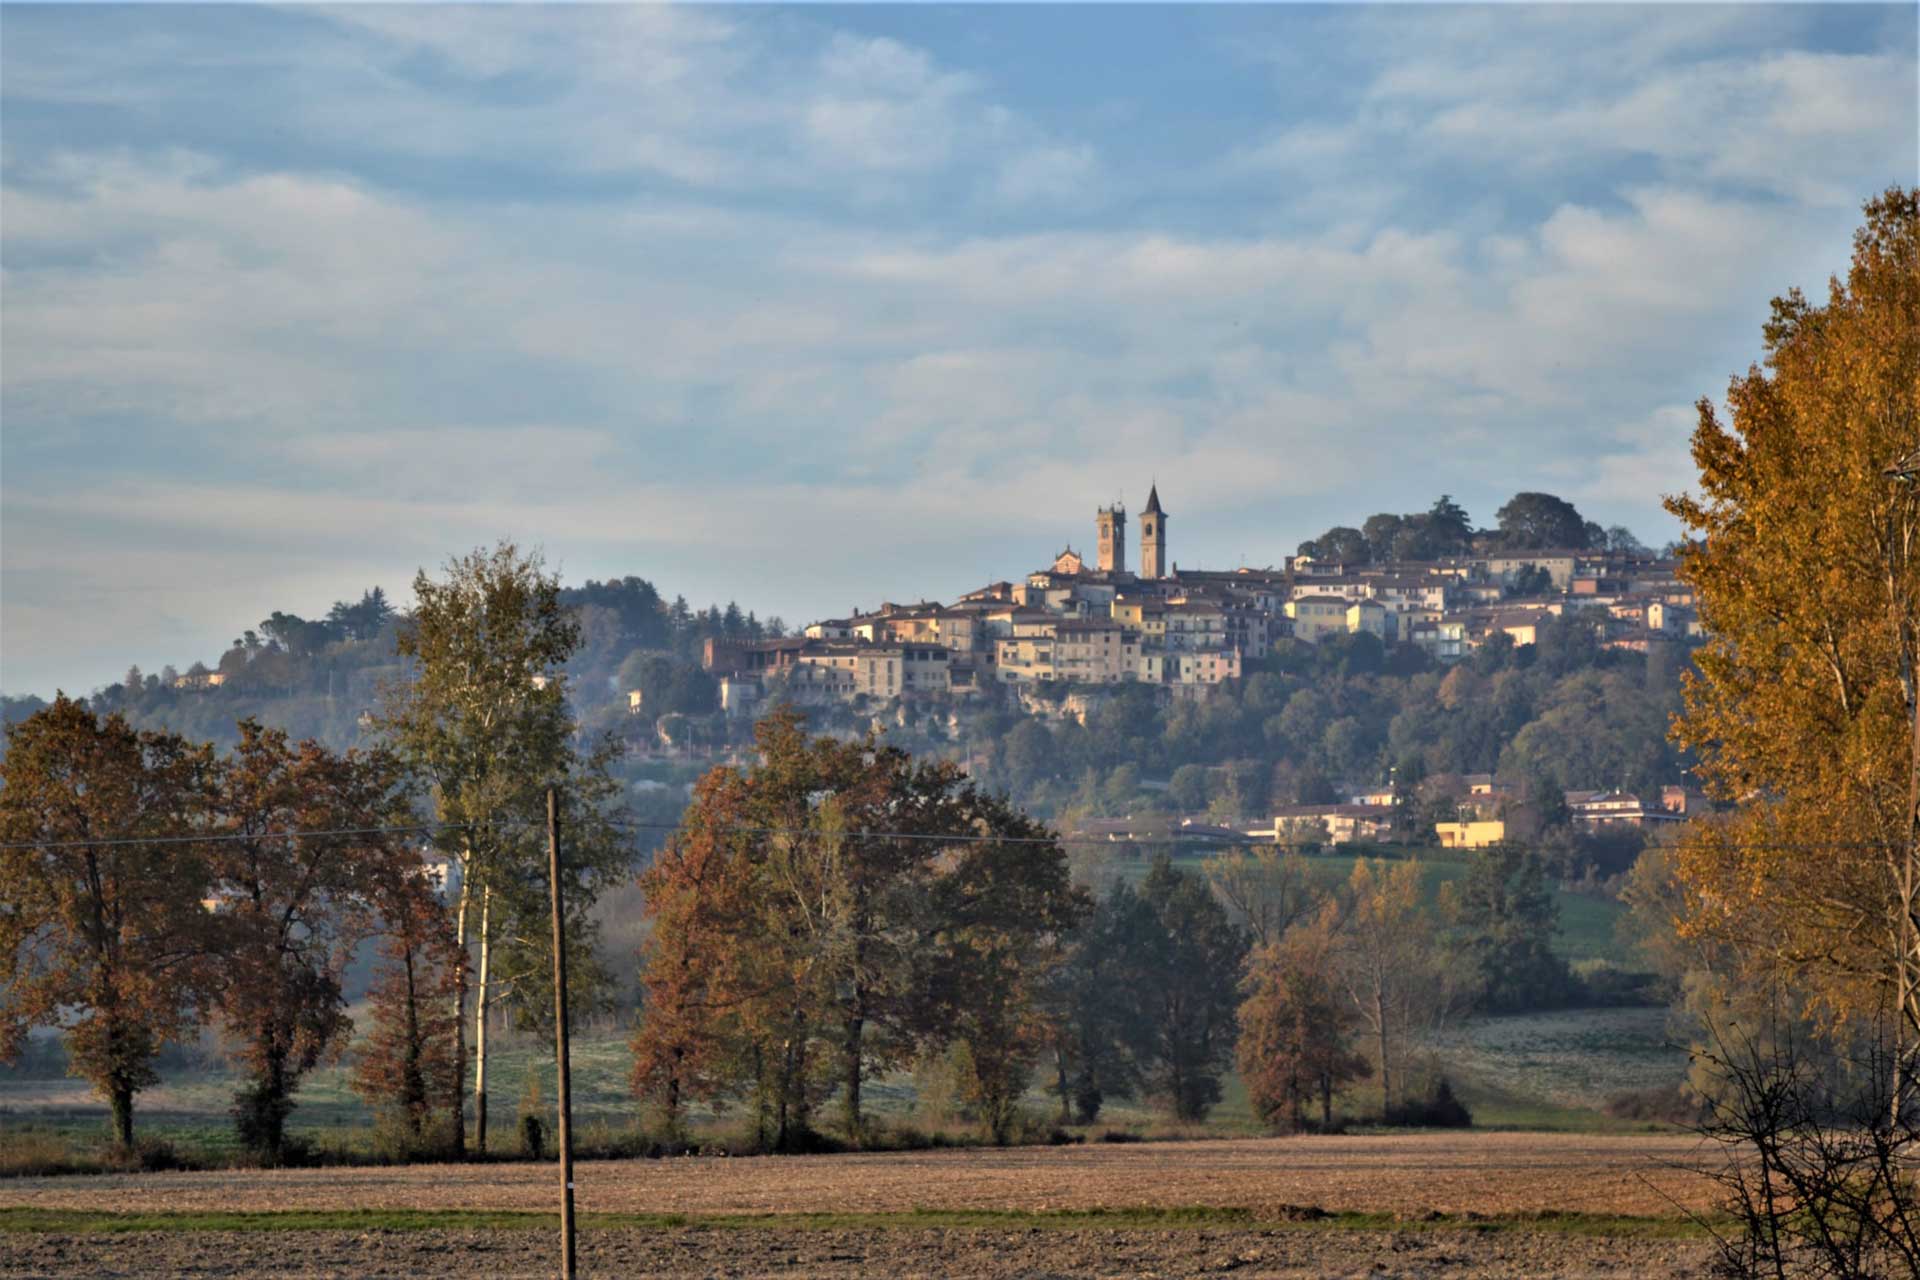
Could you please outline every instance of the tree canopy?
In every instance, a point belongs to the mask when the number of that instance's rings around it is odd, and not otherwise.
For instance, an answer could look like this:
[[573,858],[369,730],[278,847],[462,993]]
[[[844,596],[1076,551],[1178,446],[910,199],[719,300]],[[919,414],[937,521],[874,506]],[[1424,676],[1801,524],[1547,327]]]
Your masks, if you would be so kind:
[[819,1103],[838,1089],[844,1130],[855,1140],[863,1135],[862,1089],[867,1077],[936,1048],[958,1047],[966,1065],[963,1091],[995,1138],[1006,1136],[1015,1104],[1048,1038],[1041,993],[1062,941],[1084,910],[1045,828],[971,785],[951,763],[922,761],[878,742],[809,738],[791,710],[773,714],[756,728],[761,764],[751,771],[719,767],[701,778],[683,824],[641,878],[653,929],[644,956],[645,1008],[635,1040],[634,1088],[674,1125],[689,1100],[747,1099],[766,1145],[788,1150],[808,1139]]
[[1683,934],[1724,947],[1756,976],[1790,979],[1791,988],[1837,1016],[1888,1003],[1920,1031],[1920,987],[1906,939],[1917,904],[1901,887],[1920,817],[1913,811],[1915,672],[1920,660],[1920,485],[1890,479],[1888,469],[1920,445],[1920,191],[1893,189],[1867,203],[1847,276],[1832,280],[1824,306],[1794,290],[1775,300],[1763,331],[1764,363],[1731,380],[1727,418],[1702,399],[1692,443],[1699,493],[1667,501],[1689,531],[1680,573],[1695,589],[1709,639],[1684,682],[1685,711],[1675,736],[1700,756],[1700,775],[1712,791],[1740,807],[1729,823],[1692,830],[1676,854]]

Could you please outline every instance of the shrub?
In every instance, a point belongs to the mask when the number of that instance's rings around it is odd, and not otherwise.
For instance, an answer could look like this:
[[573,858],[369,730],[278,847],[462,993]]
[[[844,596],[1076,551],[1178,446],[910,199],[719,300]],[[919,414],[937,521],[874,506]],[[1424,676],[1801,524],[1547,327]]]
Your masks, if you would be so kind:
[[1426,1097],[1407,1099],[1387,1111],[1385,1117],[1387,1124],[1410,1127],[1469,1128],[1473,1122],[1470,1111],[1458,1099],[1446,1078],[1441,1076]]
[[521,1115],[519,1128],[521,1152],[527,1160],[538,1161],[545,1158],[545,1121],[539,1114],[526,1113]]
[[391,1104],[375,1112],[371,1147],[377,1160],[386,1163],[408,1163],[446,1159],[454,1156],[451,1117],[441,1116],[423,1124],[418,1123],[415,1113]]
[[1597,1007],[1657,1006],[1667,1002],[1659,989],[1663,979],[1653,972],[1627,970],[1606,959],[1590,959],[1575,966],[1574,973],[1579,990],[1579,1004]]
[[33,1177],[95,1171],[99,1166],[98,1160],[84,1157],[75,1151],[70,1141],[56,1134],[29,1129],[9,1132],[5,1143],[0,1143],[0,1177]]
[[548,1121],[546,1109],[543,1105],[537,1072],[530,1071],[526,1074],[522,1094],[519,1100],[517,1129],[519,1134],[521,1153],[526,1159],[537,1161],[545,1157]]
[[1603,1105],[1604,1114],[1621,1119],[1664,1123],[1685,1127],[1697,1125],[1704,1117],[1706,1109],[1700,1098],[1683,1083],[1633,1090],[1613,1095]]

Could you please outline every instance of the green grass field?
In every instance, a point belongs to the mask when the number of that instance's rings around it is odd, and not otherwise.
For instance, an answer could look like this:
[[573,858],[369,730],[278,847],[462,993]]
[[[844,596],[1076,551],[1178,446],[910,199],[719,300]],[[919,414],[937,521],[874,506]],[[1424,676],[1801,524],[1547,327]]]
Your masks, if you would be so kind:
[[[1433,1047],[1433,1067],[1446,1073],[1482,1128],[1602,1133],[1639,1132],[1649,1125],[1607,1116],[1598,1106],[1614,1094],[1675,1082],[1685,1076],[1687,1055],[1664,1039],[1664,1012],[1656,1009],[1593,1009],[1468,1021],[1442,1035]],[[170,1143],[184,1158],[216,1165],[234,1157],[237,1149],[227,1112],[236,1080],[224,1069],[167,1072],[161,1085],[142,1095],[137,1114],[138,1134]],[[16,1150],[102,1147],[108,1135],[107,1109],[79,1080],[0,1077],[0,1130]],[[576,1036],[573,1076],[577,1138],[586,1149],[615,1150],[644,1146],[638,1108],[628,1092],[626,1037],[600,1030]],[[303,1084],[289,1131],[334,1158],[366,1158],[375,1150],[369,1114],[347,1087],[347,1069],[338,1064],[320,1068]],[[489,1104],[494,1150],[516,1152],[518,1099],[529,1071],[537,1074],[545,1107],[553,1105],[551,1048],[542,1040],[529,1037],[497,1049],[490,1071],[495,1085]],[[1223,1080],[1223,1097],[1203,1126],[1175,1130],[1161,1112],[1138,1100],[1110,1100],[1097,1127],[1155,1135],[1251,1135],[1261,1132],[1237,1074]],[[902,1074],[874,1081],[867,1092],[870,1114],[886,1125],[943,1131],[954,1139],[976,1139],[964,1124],[922,1116],[912,1077]],[[1378,1088],[1363,1082],[1344,1097],[1340,1108],[1351,1114],[1379,1110]],[[1056,1101],[1036,1089],[1027,1104],[1036,1120],[1052,1116]],[[724,1139],[737,1124],[725,1116],[705,1119],[702,1129]]]

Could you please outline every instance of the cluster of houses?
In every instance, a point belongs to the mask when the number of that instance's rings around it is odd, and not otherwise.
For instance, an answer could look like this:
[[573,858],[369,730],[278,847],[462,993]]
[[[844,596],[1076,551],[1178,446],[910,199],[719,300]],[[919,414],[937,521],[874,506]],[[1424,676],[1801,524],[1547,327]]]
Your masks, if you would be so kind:
[[[1405,796],[1391,788],[1352,791],[1343,802],[1278,807],[1272,814],[1254,819],[1215,819],[1160,815],[1090,820],[1074,833],[1077,837],[1146,844],[1171,838],[1227,844],[1336,845],[1425,839],[1425,832],[1414,830]],[[1539,834],[1546,820],[1540,805],[1509,784],[1484,773],[1459,778],[1463,791],[1453,797],[1456,820],[1434,823],[1434,833],[1443,848],[1478,849]],[[1654,801],[1621,790],[1564,792],[1568,825],[1588,833],[1613,829],[1641,829],[1682,822],[1712,812],[1705,794],[1685,785],[1667,785]]]
[[1529,645],[1546,619],[1574,609],[1592,609],[1605,645],[1639,650],[1697,633],[1690,590],[1675,579],[1672,563],[1645,556],[1546,550],[1397,563],[1350,565],[1298,556],[1273,569],[1183,570],[1168,559],[1167,522],[1155,487],[1139,517],[1141,557],[1137,572],[1127,565],[1127,511],[1117,503],[1096,513],[1097,559],[1090,564],[1070,546],[1019,582],[992,582],[949,603],[884,604],[871,613],[814,622],[797,636],[754,643],[707,642],[703,665],[719,679],[722,708],[740,715],[776,689],[798,703],[911,698],[925,694],[971,695],[991,686],[1143,684],[1191,698],[1241,674],[1244,661],[1266,655],[1282,638],[1317,644],[1334,634],[1368,632],[1389,644],[1415,644],[1443,662],[1457,660],[1498,634]]
[[[1441,845],[1448,848],[1483,848],[1512,839],[1522,839],[1539,833],[1546,819],[1538,799],[1521,795],[1516,788],[1485,775],[1469,775],[1469,793],[1459,800],[1457,821],[1435,823],[1435,833]],[[1577,829],[1591,832],[1615,829],[1641,829],[1687,821],[1712,811],[1705,793],[1684,785],[1666,785],[1656,801],[1622,790],[1570,790],[1561,794],[1569,823]]]

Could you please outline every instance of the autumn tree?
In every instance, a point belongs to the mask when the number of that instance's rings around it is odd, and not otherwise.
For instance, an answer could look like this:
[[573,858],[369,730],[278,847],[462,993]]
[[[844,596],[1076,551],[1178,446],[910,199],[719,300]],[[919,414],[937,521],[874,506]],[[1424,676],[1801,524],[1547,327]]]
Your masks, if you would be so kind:
[[905,1063],[912,1053],[921,982],[919,945],[932,926],[923,910],[934,879],[941,835],[971,834],[982,815],[982,798],[964,787],[961,773],[949,763],[919,764],[901,749],[807,736],[799,717],[785,712],[760,725],[761,765],[752,778],[759,824],[781,832],[759,842],[757,858],[772,894],[776,928],[801,951],[795,962],[820,984],[820,1009],[836,1068],[845,1130],[857,1141],[864,1125],[863,1085],[872,1072]]
[[[558,783],[570,798],[569,866],[575,879],[569,903],[583,929],[593,893],[617,873],[629,850],[592,806],[611,802],[602,756],[583,757],[576,745],[564,666],[578,641],[578,624],[540,558],[505,542],[451,560],[441,580],[420,572],[414,583],[416,607],[399,630],[397,644],[411,678],[389,691],[382,721],[389,742],[430,792],[435,817],[448,826],[440,841],[461,870],[454,932],[462,953],[476,947],[475,970],[457,969],[455,1002],[462,1019],[456,1060],[473,1060],[474,1146],[484,1153],[487,1138],[488,1031],[493,1005],[504,981],[536,982],[549,932],[537,924],[545,875],[544,792]],[[469,993],[473,996],[471,1056],[464,1042]],[[456,1142],[464,1147],[464,1111],[454,1114]],[[510,953],[496,955],[496,942],[505,938]]]
[[[856,1140],[864,1132],[863,1089],[872,1072],[903,1064],[927,1041],[967,1040],[979,1073],[973,1084],[992,1103],[1028,1061],[1040,1033],[1028,968],[1039,963],[1075,899],[1058,847],[995,840],[1046,840],[1039,830],[1001,802],[982,795],[948,762],[925,763],[876,742],[810,738],[791,710],[773,714],[756,728],[761,763],[749,772],[720,767],[702,778],[682,826],[641,878],[654,928],[644,956],[645,1009],[635,1041],[635,1088],[673,1119],[691,1098],[749,1097],[779,1149],[804,1141],[817,1105],[831,1090],[840,1093],[843,1126]],[[990,980],[1001,1003],[993,1009],[964,1005]]]
[[[341,977],[355,946],[372,928],[376,887],[391,862],[417,862],[417,853],[378,831],[409,820],[409,800],[397,760],[382,752],[336,754],[311,741],[293,744],[285,732],[242,720],[239,744],[220,766],[208,866],[214,887],[218,943],[210,962],[216,986],[215,1005],[225,1040],[245,1075],[232,1110],[242,1145],[273,1163],[284,1155],[285,1124],[299,1080],[337,1049],[352,1026],[345,1009]],[[299,833],[352,833],[289,837]]]
[[440,1151],[445,1145],[436,1117],[446,1117],[460,1102],[462,1067],[457,1055],[459,1018],[452,1004],[464,959],[456,943],[438,883],[424,868],[387,864],[374,881],[374,905],[380,922],[379,961],[368,995],[368,1028],[354,1047],[353,1091],[397,1125],[406,1153]]
[[203,834],[211,795],[212,754],[172,734],[134,731],[118,714],[101,721],[84,705],[60,694],[52,704],[8,728],[5,759],[0,765],[0,897],[0,1049],[11,1057],[32,1025],[60,1026],[75,1073],[88,1080],[110,1103],[115,1138],[124,1147],[132,1144],[134,1097],[158,1078],[152,1062],[162,1045],[193,1033],[208,993],[209,916],[202,904],[210,883],[204,847],[189,843],[149,843]]
[[729,1051],[743,1039],[738,1027],[749,1001],[756,996],[763,979],[748,971],[765,953],[738,943],[754,926],[748,778],[738,770],[717,768],[700,778],[680,826],[639,877],[651,929],[640,951],[642,1010],[633,1039],[632,1090],[655,1108],[666,1132],[676,1136],[683,1130],[686,1107],[691,1101],[720,1099],[740,1091]]
[[1341,988],[1373,1042],[1376,1070],[1381,1083],[1384,1111],[1393,1110],[1395,1081],[1403,1079],[1409,1049],[1423,1031],[1443,1020],[1460,996],[1440,963],[1432,915],[1421,903],[1421,866],[1414,861],[1388,862],[1363,859],[1357,861],[1349,878],[1339,920],[1339,971]]
[[[1248,931],[1253,947],[1265,947],[1277,942],[1290,928],[1314,915],[1326,898],[1326,890],[1315,880],[1305,857],[1294,849],[1265,844],[1256,848],[1240,848],[1208,857],[1202,867],[1216,894],[1226,903],[1241,926]],[[1324,842],[1325,825],[1319,823],[1319,834]]]
[[1304,1129],[1312,1102],[1319,1101],[1323,1128],[1332,1125],[1332,1096],[1348,1083],[1367,1075],[1368,1063],[1351,1045],[1359,1024],[1356,1010],[1338,984],[1336,944],[1331,915],[1296,926],[1253,951],[1249,956],[1238,1017],[1240,1032],[1235,1055],[1255,1113],[1270,1126],[1286,1132]]
[[992,1139],[1004,1143],[1011,1134],[1020,1098],[1052,1032],[1044,999],[1050,973],[1062,961],[1063,941],[1084,916],[1090,904],[1070,882],[1066,857],[1048,829],[1001,800],[962,788],[958,793],[970,811],[960,829],[977,838],[959,849],[949,868],[935,878],[931,897],[932,953],[928,961],[930,1005],[920,1012],[923,1039],[964,1046],[966,1066],[961,1091],[982,1118]]
[[1795,291],[1775,300],[1764,333],[1764,363],[1731,380],[1726,417],[1703,399],[1692,443],[1698,491],[1666,503],[1688,530],[1679,573],[1694,590],[1708,640],[1683,684],[1685,707],[1674,737],[1700,756],[1699,775],[1712,794],[1739,807],[1725,822],[1694,825],[1672,856],[1685,901],[1678,914],[1681,934],[1723,947],[1753,983],[1775,982],[1836,1023],[1887,1006],[1903,1026],[1893,1108],[1912,1087],[1915,1046],[1920,1043],[1920,868],[1916,864],[1916,671],[1920,664],[1920,485],[1888,478],[1920,443],[1920,192],[1892,189],[1867,203],[1847,277],[1831,281],[1824,306]]

